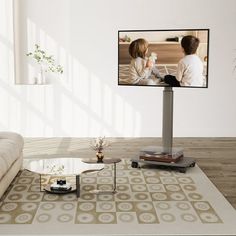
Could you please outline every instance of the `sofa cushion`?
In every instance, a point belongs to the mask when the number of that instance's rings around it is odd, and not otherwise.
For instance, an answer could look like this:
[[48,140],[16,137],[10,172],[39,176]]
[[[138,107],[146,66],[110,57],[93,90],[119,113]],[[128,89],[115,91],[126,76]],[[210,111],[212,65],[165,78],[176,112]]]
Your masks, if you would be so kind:
[[19,156],[22,151],[24,143],[22,136],[19,135],[19,134],[8,132],[0,132],[0,179],[4,176],[7,171]]

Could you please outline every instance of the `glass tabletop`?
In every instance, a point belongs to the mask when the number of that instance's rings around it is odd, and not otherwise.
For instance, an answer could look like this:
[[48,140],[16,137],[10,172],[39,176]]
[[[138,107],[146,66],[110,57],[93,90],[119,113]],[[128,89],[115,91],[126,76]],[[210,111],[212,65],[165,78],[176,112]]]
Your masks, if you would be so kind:
[[79,158],[64,157],[63,158],[59,158],[37,159],[25,159],[23,162],[23,167],[28,170],[34,172],[41,174],[58,175],[78,175],[84,172],[89,171],[98,171],[103,169],[105,164],[101,163],[95,163],[93,164],[85,163]]

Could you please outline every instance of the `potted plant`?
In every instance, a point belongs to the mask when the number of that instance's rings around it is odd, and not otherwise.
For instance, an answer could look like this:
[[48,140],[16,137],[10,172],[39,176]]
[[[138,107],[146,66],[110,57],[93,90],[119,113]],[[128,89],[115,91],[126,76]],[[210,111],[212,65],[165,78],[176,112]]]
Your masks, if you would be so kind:
[[53,56],[51,55],[47,55],[47,53],[43,50],[39,48],[41,47],[37,44],[35,44],[35,48],[33,52],[30,52],[25,55],[29,57],[36,61],[40,68],[40,71],[38,77],[36,78],[37,80],[37,84],[45,84],[45,73],[47,72],[58,73],[62,74],[63,72],[63,67],[60,65],[55,63],[55,60]]
[[103,162],[103,160],[104,156],[103,151],[105,147],[109,146],[109,144],[106,140],[105,137],[100,137],[93,139],[91,142],[90,147],[94,150],[96,151],[97,162]]

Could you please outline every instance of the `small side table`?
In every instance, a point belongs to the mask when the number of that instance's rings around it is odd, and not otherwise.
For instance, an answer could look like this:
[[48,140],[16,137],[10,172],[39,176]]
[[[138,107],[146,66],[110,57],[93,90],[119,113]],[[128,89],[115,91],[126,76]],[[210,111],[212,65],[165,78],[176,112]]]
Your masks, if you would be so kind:
[[[117,179],[116,172],[116,164],[122,161],[121,160],[120,158],[104,158],[102,162],[98,162],[97,159],[82,159],[83,162],[89,164],[113,164],[114,166],[113,170],[114,172],[113,188],[112,193],[116,193],[117,192],[116,189],[116,177]],[[100,192],[102,191],[96,190],[96,192]]]

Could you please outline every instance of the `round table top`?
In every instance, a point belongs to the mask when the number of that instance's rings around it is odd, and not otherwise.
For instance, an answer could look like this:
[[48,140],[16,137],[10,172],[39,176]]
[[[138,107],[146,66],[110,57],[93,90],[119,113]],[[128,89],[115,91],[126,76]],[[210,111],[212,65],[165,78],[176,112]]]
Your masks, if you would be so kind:
[[99,161],[95,158],[84,158],[81,160],[85,163],[90,164],[96,164],[94,163],[101,164],[112,164],[121,162],[121,159],[119,158],[108,158],[104,157],[102,161]]

